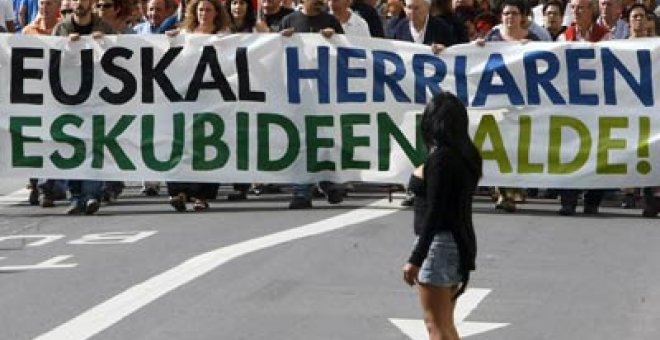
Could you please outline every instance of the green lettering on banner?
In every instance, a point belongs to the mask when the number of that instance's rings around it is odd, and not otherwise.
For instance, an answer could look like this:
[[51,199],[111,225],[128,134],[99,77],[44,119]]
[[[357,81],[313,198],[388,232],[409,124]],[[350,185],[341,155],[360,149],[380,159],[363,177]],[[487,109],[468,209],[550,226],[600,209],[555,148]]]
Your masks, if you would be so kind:
[[[224,133],[224,123],[220,116],[214,113],[196,113],[193,117],[193,147],[192,170],[210,170],[222,168],[226,163],[229,157],[229,149],[226,143],[221,140]],[[214,148],[217,152],[215,157],[209,160],[205,159],[205,150],[207,146]],[[207,123],[211,125],[212,131],[210,135],[206,135],[206,127]]]
[[526,115],[521,115],[519,118],[519,129],[518,152],[518,173],[524,174],[531,173],[543,173],[544,168],[542,163],[530,163],[529,157],[530,155],[531,138],[532,132],[532,121],[530,116]]
[[[292,121],[281,115],[265,113],[260,113],[257,117],[257,169],[260,171],[280,171],[290,166],[295,161],[300,149],[300,139],[299,132],[295,125]],[[270,160],[270,125],[277,125],[284,131],[287,137],[287,143],[285,153],[280,159]]]
[[[474,142],[484,161],[492,160],[497,162],[500,173],[511,173],[514,171],[506,151],[500,129],[493,115],[483,115],[475,132],[474,138]],[[489,139],[493,150],[484,150],[484,144],[487,138]]]
[[238,112],[236,116],[236,143],[237,170],[249,170],[249,115],[244,112]]
[[628,127],[628,117],[600,117],[599,122],[599,135],[597,153],[597,161],[596,174],[627,174],[627,164],[621,163],[609,164],[609,150],[616,149],[626,149],[626,139],[615,139],[611,138],[611,133],[612,129]]
[[[592,145],[592,140],[587,126],[579,120],[575,118],[566,116],[550,116],[549,137],[548,164],[548,173],[555,174],[569,174],[575,172],[587,163]],[[580,145],[573,160],[566,163],[561,163],[562,131],[565,128],[569,128],[575,131],[578,135]]]
[[370,116],[367,114],[346,114],[341,116],[340,120],[342,141],[341,158],[341,165],[342,169],[359,169],[368,170],[370,167],[370,162],[362,160],[355,160],[355,147],[366,147],[370,146],[370,140],[368,136],[355,136],[353,127],[356,125],[370,125]]
[[23,136],[23,127],[40,127],[42,122],[41,117],[10,117],[10,124],[9,129],[11,134],[12,148],[12,167],[20,167],[39,168],[43,166],[43,158],[40,156],[29,156],[25,155],[24,144],[27,143],[42,143],[42,139],[39,137]]
[[381,112],[377,114],[378,132],[378,167],[379,171],[386,171],[390,169],[390,160],[391,150],[390,137],[393,137],[415,167],[424,162],[427,152],[426,147],[424,144],[420,129],[421,115],[416,115],[416,144],[414,149],[405,136],[392,120],[387,113]]
[[330,148],[334,147],[334,139],[330,138],[318,138],[318,127],[332,127],[334,124],[334,116],[305,116],[305,128],[307,163],[307,170],[310,172],[318,172],[324,170],[335,170],[336,167],[333,161],[318,161],[318,150],[322,148]]
[[143,115],[141,119],[142,122],[141,127],[141,148],[142,158],[146,166],[151,170],[163,172],[171,170],[179,164],[181,160],[185,143],[185,117],[183,113],[177,113],[172,116],[173,122],[173,135],[171,145],[171,150],[169,158],[163,161],[158,160],[155,155],[155,117],[153,114],[147,115]]
[[70,135],[63,131],[67,125],[74,125],[77,129],[81,127],[84,121],[81,117],[71,114],[65,114],[56,118],[51,125],[50,134],[55,142],[69,144],[73,149],[73,151],[70,158],[65,158],[59,150],[54,152],[50,156],[51,161],[58,169],[72,169],[81,166],[85,160],[86,152],[86,147],[84,140]]
[[105,131],[105,115],[93,115],[92,158],[92,168],[103,169],[104,155],[104,147],[106,147],[114,159],[119,169],[126,170],[136,170],[135,166],[121,148],[116,139],[124,132],[135,119],[136,115],[122,115],[118,122],[111,129],[106,136]]

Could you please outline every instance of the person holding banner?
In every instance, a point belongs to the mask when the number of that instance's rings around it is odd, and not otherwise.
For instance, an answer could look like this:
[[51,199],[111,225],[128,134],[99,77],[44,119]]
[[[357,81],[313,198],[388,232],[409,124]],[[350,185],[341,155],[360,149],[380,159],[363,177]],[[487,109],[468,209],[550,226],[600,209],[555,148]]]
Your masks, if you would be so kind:
[[432,46],[433,52],[438,53],[443,49],[452,45],[456,42],[455,37],[451,35],[453,31],[450,25],[440,18],[430,16],[430,0],[405,0],[405,10],[407,18],[401,21],[393,31],[393,39],[423,44]]
[[135,32],[131,26],[129,26],[128,21],[132,11],[132,7],[131,0],[98,0],[96,4],[96,10],[98,15],[105,21],[112,25],[115,30],[116,31],[122,34],[134,34]]
[[[44,208],[55,207],[54,201],[57,199],[66,199],[67,184],[65,180],[44,179],[40,180],[33,178],[30,181],[30,189],[29,201],[31,205],[39,205]],[[61,3],[57,0],[40,0],[39,5],[38,14],[36,19],[22,29],[22,34],[27,35],[51,35],[54,27],[58,22],[58,16]]]
[[[324,12],[325,0],[306,0],[301,11],[291,13],[283,18],[280,27],[282,36],[289,37],[296,32],[306,32],[321,33],[324,37],[329,38],[336,33],[343,34],[344,32],[340,22],[332,15]],[[310,183],[298,183],[293,185],[293,196],[289,204],[289,209],[307,209],[312,207],[312,189],[313,185]],[[344,192],[342,186],[331,182],[324,181],[319,183],[319,188],[326,196],[329,203],[334,204],[342,203]]]
[[571,0],[570,4],[574,17],[574,21],[559,38],[558,41],[582,41],[597,42],[599,41],[610,40],[611,36],[609,29],[595,22],[594,17],[594,13],[595,11],[593,2],[590,0]]
[[369,27],[366,21],[361,17],[350,9],[351,0],[329,0],[329,5],[331,12],[339,21],[346,35],[353,36],[371,37]]
[[[68,36],[72,42],[78,41],[81,35],[92,35],[95,39],[100,38],[105,34],[115,34],[114,28],[93,13],[92,10],[93,0],[73,0],[72,5],[73,11],[71,15],[67,16],[53,28],[53,35],[60,36]],[[70,215],[84,213],[89,215],[97,212],[100,206],[100,200],[103,193],[103,182],[98,180],[69,180],[69,189],[71,193],[71,204],[66,213]]]
[[[488,33],[484,39],[479,39],[475,42],[480,46],[484,46],[486,41],[501,42],[513,42],[518,41],[524,43],[528,41],[537,41],[541,40],[538,36],[529,30],[525,24],[529,16],[529,10],[526,4],[523,0],[502,0],[501,20],[502,24],[494,28]],[[522,200],[525,196],[524,189],[518,188],[495,187],[495,193],[497,197],[496,206],[497,209],[502,209],[507,212],[516,212],[516,200]]]
[[[450,25],[443,20],[430,15],[430,8],[431,0],[406,0],[404,9],[406,14],[406,18],[400,21],[394,29],[393,27],[392,39],[430,45],[434,54],[440,53],[446,47],[453,45],[455,41],[452,35],[452,29]],[[416,195],[407,189],[405,198],[401,203],[402,206],[412,206]]]
[[[655,35],[650,35],[648,29],[647,31],[646,19],[650,11],[642,4],[633,4],[628,13],[628,20],[630,28],[630,34],[629,39],[642,38]],[[643,201],[643,206],[642,217],[656,217],[660,211],[660,203],[655,196],[655,192],[659,189],[656,188],[648,187],[642,189]],[[631,189],[624,189],[629,202],[631,193],[633,195],[632,202],[634,202],[634,191]]]
[[[183,33],[196,34],[216,34],[221,33],[226,34],[231,33],[231,20],[228,12],[219,0],[192,0],[187,4],[184,19],[180,29]],[[216,197],[219,187],[219,183],[172,182],[167,182],[167,187],[170,198],[170,204],[177,212],[183,212],[187,210],[186,204],[190,198],[193,200],[193,211],[200,211],[206,210],[210,207],[208,201]],[[165,33],[169,36],[174,36],[178,34],[180,30],[172,30]]]
[[453,317],[457,299],[465,291],[471,271],[475,269],[475,263],[477,244],[472,221],[472,198],[482,174],[482,158],[468,134],[469,121],[467,111],[461,100],[446,91],[434,96],[424,110],[421,125],[422,136],[430,153],[422,167],[418,168],[411,177],[410,187],[416,194],[415,206],[423,209],[415,209],[414,218],[414,231],[417,237],[413,250],[407,262],[403,267],[403,280],[410,285],[416,285],[430,340],[459,340]]
[[[180,30],[185,33],[210,34],[216,34],[221,33],[226,34],[231,33],[231,19],[224,5],[219,0],[193,0],[187,4],[185,18],[181,25]],[[167,35],[172,35],[170,30]]]
[[[142,22],[133,27],[136,34],[163,34],[175,30],[178,22],[176,11],[176,7],[173,0],[146,0],[139,5],[144,18]],[[157,196],[160,191],[160,181],[143,181],[142,193],[148,196]]]
[[[594,21],[594,3],[590,0],[571,0],[570,4],[574,17],[574,21],[559,38],[558,41],[581,41],[596,42],[610,39],[611,35],[609,30],[605,27]],[[568,216],[575,214],[580,191],[573,189],[560,189],[561,207],[557,214]],[[592,189],[585,191],[584,200],[584,214],[597,214],[604,194],[606,190]]]

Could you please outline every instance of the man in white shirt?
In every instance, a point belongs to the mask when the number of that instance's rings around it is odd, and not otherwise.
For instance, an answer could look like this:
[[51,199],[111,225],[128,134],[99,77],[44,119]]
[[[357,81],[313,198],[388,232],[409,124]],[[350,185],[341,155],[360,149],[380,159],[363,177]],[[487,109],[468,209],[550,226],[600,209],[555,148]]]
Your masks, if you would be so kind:
[[9,0],[0,0],[0,25],[5,31],[15,33],[13,3]]
[[332,13],[339,21],[344,31],[344,34],[351,36],[359,36],[370,37],[369,27],[366,21],[358,15],[354,14],[350,8],[351,0],[329,0],[328,4]]

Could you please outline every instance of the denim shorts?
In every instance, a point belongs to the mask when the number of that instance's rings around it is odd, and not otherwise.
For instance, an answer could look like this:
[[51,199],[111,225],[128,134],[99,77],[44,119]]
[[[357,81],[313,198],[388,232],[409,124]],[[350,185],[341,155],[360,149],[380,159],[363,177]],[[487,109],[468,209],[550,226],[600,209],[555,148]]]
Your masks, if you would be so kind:
[[445,287],[450,287],[458,284],[462,282],[463,276],[460,271],[460,258],[458,248],[451,232],[447,231],[442,231],[435,235],[429,248],[428,253],[420,269],[418,276],[419,283]]

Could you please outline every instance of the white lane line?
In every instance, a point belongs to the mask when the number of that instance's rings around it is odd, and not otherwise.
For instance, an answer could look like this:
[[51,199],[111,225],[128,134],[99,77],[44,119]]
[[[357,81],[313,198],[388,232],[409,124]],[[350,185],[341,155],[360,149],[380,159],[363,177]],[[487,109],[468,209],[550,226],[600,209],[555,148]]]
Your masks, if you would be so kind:
[[325,220],[267,235],[220,248],[193,257],[179,265],[136,285],[90,309],[67,322],[36,338],[36,340],[70,340],[87,339],[104,330],[143,307],[175,289],[215,269],[219,266],[235,258],[260,250],[303,238],[317,235],[385,216],[400,210],[398,202],[390,203],[386,200],[379,200],[366,207],[348,212]]
[[0,196],[0,205],[13,205],[22,203],[27,202],[27,199],[30,192],[30,190],[26,188],[24,188],[13,192],[9,194]]

